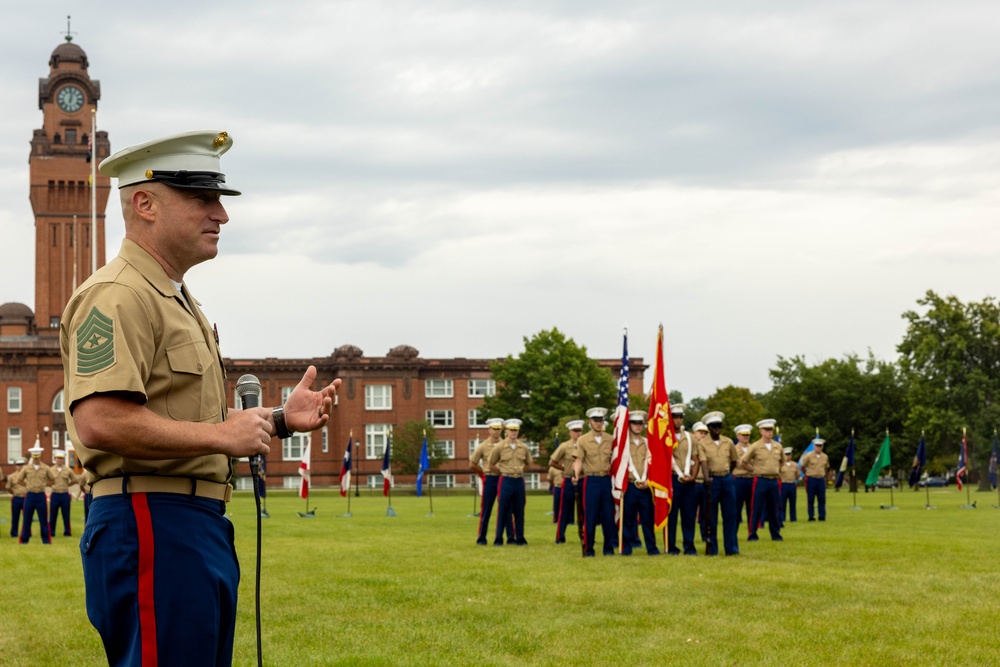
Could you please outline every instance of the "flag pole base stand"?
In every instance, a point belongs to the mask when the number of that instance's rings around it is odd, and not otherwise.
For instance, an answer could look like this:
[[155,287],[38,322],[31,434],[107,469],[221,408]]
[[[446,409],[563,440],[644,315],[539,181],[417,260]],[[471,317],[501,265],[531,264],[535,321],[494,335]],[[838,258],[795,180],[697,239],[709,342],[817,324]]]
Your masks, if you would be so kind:
[[266,509],[262,509],[260,513],[260,517],[263,518],[271,518],[269,514]]
[[852,510],[862,510],[863,508],[859,506],[853,506],[849,509]]
[[300,518],[315,518],[316,514],[315,515],[316,509],[314,509],[307,512],[296,512]]
[[892,505],[880,505],[880,509],[887,510],[898,510],[900,509],[896,506]]
[[386,515],[388,517],[396,517],[398,516],[395,510],[391,506],[387,508]]
[[971,503],[973,504],[963,504],[960,509],[976,509],[976,502]]
[[937,507],[929,504],[928,504],[924,506],[926,510],[935,510],[936,508]]
[[545,516],[554,516],[554,512],[550,511],[548,512],[546,512]]
[[352,518],[353,514],[351,512],[348,512],[339,516],[342,518]]
[[434,515],[434,513],[433,512],[429,512],[425,515],[428,517],[433,517]]
[[[471,517],[477,518],[481,515],[478,513],[470,513],[470,514],[466,516]],[[996,505],[995,507],[997,507]]]

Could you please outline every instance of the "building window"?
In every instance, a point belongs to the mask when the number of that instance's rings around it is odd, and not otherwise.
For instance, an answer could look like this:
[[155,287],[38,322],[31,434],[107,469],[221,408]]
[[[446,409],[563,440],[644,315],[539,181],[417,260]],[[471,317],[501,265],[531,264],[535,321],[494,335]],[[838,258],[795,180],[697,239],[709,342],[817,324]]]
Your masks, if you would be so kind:
[[536,459],[539,457],[539,445],[537,442],[527,441],[523,441],[528,448],[533,458]]
[[61,444],[60,441],[60,432],[54,430],[51,434],[51,445],[52,449],[59,449]]
[[426,410],[424,419],[436,428],[454,428],[454,410]]
[[58,329],[60,325],[60,316],[50,316],[50,329]]
[[471,428],[485,428],[487,425],[480,415],[480,411],[477,409],[472,409],[468,411],[468,426]]
[[52,402],[52,413],[60,413],[64,412],[64,391],[60,390],[55,396]]
[[301,476],[297,474],[295,475],[288,475],[282,477],[282,488],[287,489],[294,489],[298,490],[301,486]]
[[253,477],[236,477],[234,481],[235,481],[235,490],[245,491],[249,490],[253,490]]
[[453,380],[449,379],[429,379],[425,381],[425,398],[453,398]]
[[21,413],[21,388],[13,386],[7,388],[8,413]]
[[65,144],[73,145],[77,143],[77,133],[75,129],[66,129],[65,134]]
[[470,379],[468,382],[468,397],[482,397],[495,395],[495,380],[491,379]]
[[469,449],[469,458],[471,459],[473,453],[480,443],[481,442],[478,438],[476,439],[471,439],[468,441]]
[[455,440],[442,440],[435,443],[436,450],[437,454],[447,459],[455,459]]
[[281,403],[283,406],[294,389],[294,386],[285,386],[281,388]]
[[293,434],[291,437],[282,440],[282,459],[285,461],[301,461],[306,448],[310,442],[310,434],[306,433]]
[[365,427],[365,458],[370,460],[383,458],[385,451],[386,440],[389,432],[389,424],[367,424]]
[[528,473],[524,475],[526,489],[536,490],[541,488],[540,479],[540,473]]
[[392,385],[365,385],[365,409],[370,410],[392,410]]
[[22,436],[20,427],[9,427],[7,437],[7,463],[12,464],[18,458],[22,456]]
[[384,477],[380,474],[374,475],[368,475],[366,480],[368,488],[372,489],[377,488],[383,488]]
[[452,474],[434,474],[427,476],[429,486],[436,488],[454,488],[455,484],[455,476]]
[[329,437],[328,426],[324,425],[321,432],[322,440],[322,453],[328,453],[329,449]]

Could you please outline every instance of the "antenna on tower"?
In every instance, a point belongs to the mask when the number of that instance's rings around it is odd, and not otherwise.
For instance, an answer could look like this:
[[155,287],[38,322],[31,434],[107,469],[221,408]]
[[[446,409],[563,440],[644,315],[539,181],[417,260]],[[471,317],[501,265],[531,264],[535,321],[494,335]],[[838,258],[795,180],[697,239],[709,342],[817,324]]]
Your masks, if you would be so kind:
[[71,15],[67,15],[67,28],[65,36],[65,40],[68,42],[72,42],[73,38],[72,35],[76,34],[70,30]]

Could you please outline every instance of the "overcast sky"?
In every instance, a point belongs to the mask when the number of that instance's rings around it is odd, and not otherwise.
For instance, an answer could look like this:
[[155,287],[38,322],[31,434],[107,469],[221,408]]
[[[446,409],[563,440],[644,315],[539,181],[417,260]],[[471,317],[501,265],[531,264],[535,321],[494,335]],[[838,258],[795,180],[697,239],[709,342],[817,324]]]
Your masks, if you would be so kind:
[[[36,93],[71,12],[74,40],[89,56],[91,77],[102,82],[97,127],[108,132],[113,150],[192,128],[227,130],[235,141],[222,163],[229,183],[245,194],[226,201],[231,220],[223,230],[219,258],[190,270],[186,282],[218,329],[226,357],[322,357],[348,342],[377,357],[399,344],[414,345],[424,357],[502,357],[523,350],[522,338],[554,325],[598,357],[618,357],[627,323],[631,354],[653,363],[658,322],[665,324],[667,385],[691,399],[732,383],[765,392],[777,356],[803,355],[811,363],[853,352],[892,360],[905,328],[902,316],[928,288],[969,301],[993,296],[1000,257],[1000,6],[995,2],[623,2],[357,2],[244,0],[238,3],[174,2],[135,9],[111,1],[7,3],[0,27],[0,234],[5,250],[0,272],[0,300],[33,304],[33,220],[28,199],[28,154],[32,131],[43,124]],[[124,230],[115,199],[107,209],[108,251],[116,253]]]

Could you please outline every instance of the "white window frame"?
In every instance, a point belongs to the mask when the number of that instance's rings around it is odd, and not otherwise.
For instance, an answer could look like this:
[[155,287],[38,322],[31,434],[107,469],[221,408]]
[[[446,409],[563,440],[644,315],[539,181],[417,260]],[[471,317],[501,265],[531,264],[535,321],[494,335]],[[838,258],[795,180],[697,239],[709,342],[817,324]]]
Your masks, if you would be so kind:
[[475,448],[484,440],[478,439],[471,439],[468,441],[469,447],[468,458],[471,459],[473,452],[474,454]]
[[427,482],[430,487],[437,488],[455,488],[455,474],[446,474],[442,473],[440,474],[431,474],[427,475]]
[[254,490],[253,477],[236,477],[234,489],[240,491]]
[[[471,398],[477,397],[495,396],[496,390],[495,380],[487,378],[472,378],[468,380],[468,391],[467,396]],[[481,383],[486,383],[480,391]]]
[[54,429],[51,433],[51,445],[52,449],[60,449],[60,432]]
[[385,411],[392,410],[392,390],[393,386],[390,384],[371,384],[365,386],[365,410],[372,410]]
[[7,409],[8,413],[20,413],[22,410],[22,390],[20,386],[9,386],[7,389]]
[[329,434],[328,425],[323,425],[321,432],[321,445],[323,453],[328,453],[329,449]]
[[485,421],[480,421],[479,409],[469,409],[468,412],[468,428],[487,428]]
[[425,398],[454,398],[454,382],[452,379],[439,378],[435,379],[425,379]]
[[372,474],[367,475],[366,483],[368,488],[371,489],[382,488],[383,484],[385,478],[380,473],[372,475]]
[[365,424],[365,458],[368,460],[378,460],[384,457],[386,442],[391,429],[391,424]]
[[7,464],[13,464],[16,459],[23,456],[23,442],[22,429],[19,427],[9,427],[7,430]]
[[281,389],[281,405],[283,406],[294,389],[294,386],[282,386]]
[[311,433],[294,433],[288,438],[282,440],[282,461],[301,461],[307,447],[311,442]]
[[425,410],[425,420],[432,425],[435,429],[440,428],[454,428],[454,410],[448,409],[443,409],[439,410]]
[[435,442],[435,449],[436,453],[440,454],[443,458],[451,460],[455,459],[455,440],[440,440]]
[[526,489],[536,490],[541,488],[541,474],[536,472],[531,472],[524,475]]
[[64,413],[64,390],[61,389],[53,398],[52,407],[52,413]]
[[528,440],[523,441],[528,448],[533,458],[534,459],[538,459],[540,451],[538,443]]

